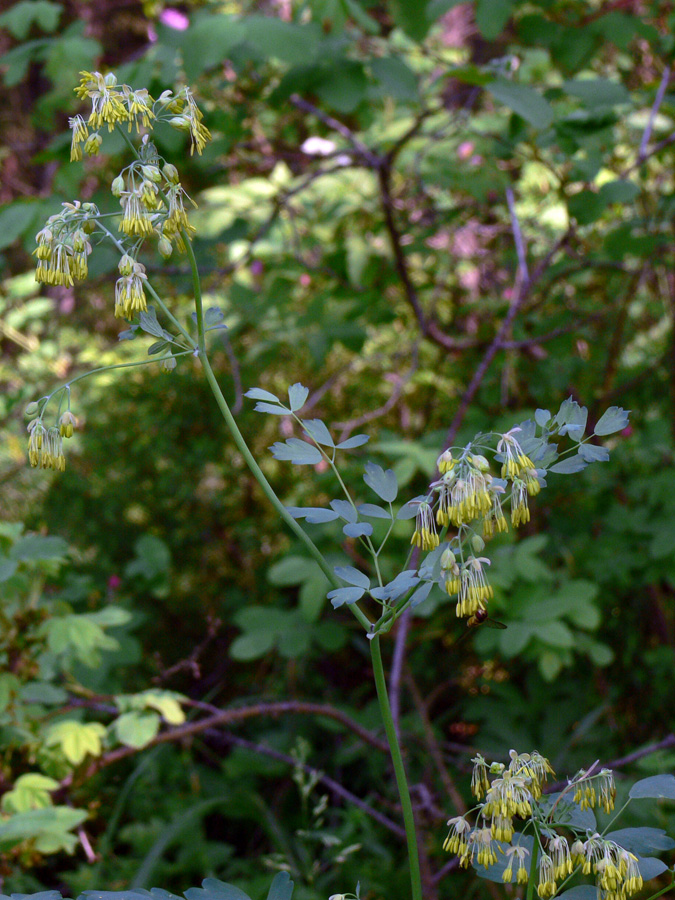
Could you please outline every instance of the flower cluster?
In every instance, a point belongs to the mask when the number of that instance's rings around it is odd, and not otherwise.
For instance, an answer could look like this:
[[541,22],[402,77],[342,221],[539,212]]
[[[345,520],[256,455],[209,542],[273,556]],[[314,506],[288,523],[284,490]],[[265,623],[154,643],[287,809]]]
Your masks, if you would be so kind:
[[[430,493],[417,501],[417,519],[411,543],[425,551],[434,550],[441,543],[438,528],[456,528],[459,535],[450,543],[457,548],[460,562],[449,548],[443,552],[441,563],[442,574],[441,585],[450,596],[457,595],[457,616],[469,617],[487,609],[487,602],[494,594],[486,580],[485,567],[491,563],[486,557],[464,557],[462,551],[462,537],[469,537],[475,549],[483,549],[484,541],[508,530],[507,519],[503,509],[503,502],[510,486],[511,522],[514,527],[530,521],[528,498],[538,493],[541,487],[540,474],[523,450],[515,436],[519,429],[515,428],[499,436],[495,458],[502,463],[501,479],[492,475],[489,461],[485,456],[473,452],[471,444],[455,457],[451,448],[446,450],[438,457],[439,480],[432,483]],[[481,535],[475,530],[478,525]]]
[[[519,754],[512,749],[508,765],[494,762],[490,764],[479,754],[475,759],[470,788],[477,801],[477,825],[472,825],[465,815],[448,820],[449,831],[443,849],[458,855],[460,866],[466,868],[470,865],[488,868],[498,862],[501,853],[507,858],[502,878],[508,884],[515,880],[518,885],[529,881],[531,865],[527,861],[532,852],[536,852],[537,894],[543,900],[555,897],[560,884],[579,868],[583,874],[594,874],[601,900],[625,900],[642,887],[637,857],[613,841],[596,834],[576,837],[570,848],[567,838],[554,830],[556,809],[566,792],[559,796],[552,808],[540,804],[544,785],[549,774],[554,774],[549,761],[537,752]],[[605,768],[595,776],[582,771],[571,781],[567,791],[574,791],[572,802],[584,809],[599,804],[607,813],[612,809],[616,792],[611,771]],[[531,843],[522,840],[529,826],[519,833],[515,831],[514,819],[538,823],[534,829],[534,851],[529,849]],[[576,831],[567,816],[563,823],[567,830]]]
[[[182,187],[176,167],[162,160],[147,134],[158,120],[190,133],[193,151],[202,152],[210,135],[191,91],[186,87],[176,94],[167,90],[155,101],[146,89],[134,90],[127,84],[118,84],[115,74],[84,71],[75,90],[79,98],[91,100],[91,111],[87,117],[76,115],[69,120],[71,131],[71,160],[81,160],[84,153],[95,156],[103,142],[98,130],[104,125],[111,131],[118,126],[127,125],[128,131],[144,132],[136,160],[128,166],[112,181],[112,194],[120,199],[121,213],[118,229],[130,245],[126,254],[123,243],[115,241],[123,254],[120,264],[120,276],[115,289],[115,315],[128,317],[146,309],[144,283],[147,279],[144,267],[136,260],[142,241],[152,236],[157,239],[159,252],[165,259],[171,256],[174,246],[184,252],[185,242],[196,232],[187,219],[186,201],[195,205]],[[92,203],[63,204],[63,211],[50,219],[36,237],[36,280],[44,284],[70,286],[88,276],[87,260],[92,248],[89,237],[97,228],[108,237],[113,237],[99,220],[100,213]]]
[[50,468],[54,470],[63,472],[65,468],[65,458],[63,452],[63,438],[71,438],[76,421],[72,413],[68,410],[62,414],[55,426],[45,427],[41,417],[32,420],[27,427],[29,433],[28,452],[29,460],[32,467]]
[[63,286],[73,286],[74,282],[82,280],[88,275],[88,257],[92,249],[89,236],[95,228],[96,218],[98,210],[94,204],[76,201],[72,203],[63,203],[61,212],[50,217],[45,226],[36,236],[37,247],[33,254],[37,257],[35,280],[41,283]]

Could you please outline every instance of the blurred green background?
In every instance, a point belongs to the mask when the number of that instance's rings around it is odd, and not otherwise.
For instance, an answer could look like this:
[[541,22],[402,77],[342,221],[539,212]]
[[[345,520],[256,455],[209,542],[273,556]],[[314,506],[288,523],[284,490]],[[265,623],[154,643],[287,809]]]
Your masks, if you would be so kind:
[[[526,527],[491,544],[494,615],[511,628],[462,636],[450,598],[433,594],[410,622],[397,694],[406,759],[424,840],[425,894],[430,900],[489,896],[486,884],[467,872],[441,877],[446,820],[467,797],[470,756],[538,748],[563,777],[599,758],[603,764],[662,742],[618,769],[626,778],[672,770],[675,561],[675,275],[673,264],[675,97],[671,82],[675,13],[669,3],[572,0],[397,0],[272,0],[250,3],[20,0],[0,13],[0,384],[0,578],[3,585],[0,777],[0,864],[4,892],[164,887],[178,892],[211,874],[259,895],[279,866],[290,868],[299,900],[318,900],[361,884],[363,898],[404,896],[405,856],[402,837],[369,814],[375,808],[394,824],[401,820],[374,699],[366,641],[344,611],[331,610],[322,577],[280,525],[229,438],[193,358],[185,356],[172,374],[152,366],[105,373],[74,385],[72,407],[80,423],[62,477],[26,467],[25,405],[89,368],[144,358],[146,339],[120,343],[112,306],[117,257],[96,246],[87,281],[73,288],[39,286],[32,277],[35,234],[63,202],[78,198],[115,210],[108,183],[126,162],[121,139],[85,163],[69,163],[68,117],[83,110],[73,91],[80,70],[116,71],[119,81],[158,94],[186,83],[194,90],[213,138],[202,156],[190,156],[184,135],[159,128],[153,137],[200,208],[191,215],[207,304],[222,307],[228,328],[211,338],[214,369],[267,476],[287,505],[323,505],[334,494],[330,474],[276,462],[267,447],[290,434],[290,422],[257,414],[242,393],[256,385],[280,394],[298,380],[310,387],[309,409],[343,438],[360,430],[372,436],[368,447],[351,455],[344,474],[359,486],[364,458],[392,466],[409,497],[424,492],[451,428],[458,444],[482,430],[507,429],[542,407],[555,411],[568,395],[588,407],[591,424],[611,404],[632,410],[630,427],[611,440],[612,459],[572,478],[551,475]],[[185,694],[193,720],[247,704],[262,704],[258,715],[148,747],[137,720],[136,752],[97,769],[47,744],[48,729],[64,718],[103,726],[103,752],[114,745],[115,698],[152,688]],[[149,255],[144,258],[153,284],[182,321],[190,321],[190,277],[184,258]],[[328,556],[360,563],[358,546],[334,525],[308,526]],[[12,818],[54,803],[87,816],[53,824],[10,829]],[[57,782],[16,800],[16,778],[36,771]],[[401,528],[383,564],[394,568],[406,556],[410,531]],[[376,747],[339,719],[301,705],[325,703],[372,734]],[[71,616],[80,624],[57,647],[48,623]],[[672,805],[644,817],[661,828],[675,825]],[[342,797],[311,771],[323,772],[351,793]],[[527,255],[529,283],[518,263],[518,243]],[[394,633],[384,643],[390,665]]]

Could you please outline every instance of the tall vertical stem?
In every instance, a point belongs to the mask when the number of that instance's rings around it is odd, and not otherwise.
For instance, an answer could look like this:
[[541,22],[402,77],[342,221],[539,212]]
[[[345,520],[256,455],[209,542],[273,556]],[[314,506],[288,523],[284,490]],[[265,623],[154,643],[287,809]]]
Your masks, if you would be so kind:
[[379,635],[375,635],[370,643],[373,671],[380,712],[390,750],[403,816],[408,850],[412,895],[412,900],[422,900],[422,887],[416,831],[410,794],[400,746],[397,737],[388,696],[381,652]]

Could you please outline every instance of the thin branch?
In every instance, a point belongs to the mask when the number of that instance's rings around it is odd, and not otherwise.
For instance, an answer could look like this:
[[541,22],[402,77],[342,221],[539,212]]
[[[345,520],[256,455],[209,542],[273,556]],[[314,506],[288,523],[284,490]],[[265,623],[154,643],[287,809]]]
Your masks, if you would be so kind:
[[394,255],[395,266],[404,289],[406,297],[414,313],[422,334],[428,335],[427,326],[418,295],[410,276],[401,239],[401,235],[394,217],[394,204],[391,192],[391,172],[388,166],[381,166],[378,171],[378,178],[382,203],[385,219],[385,223]]
[[204,736],[210,740],[221,741],[248,749],[253,752],[281,761],[294,768],[300,768],[309,775],[317,778],[318,782],[323,784],[336,796],[360,809],[400,839],[405,839],[405,830],[383,814],[369,805],[332,778],[319,770],[290,756],[268,747],[231,734],[209,729]]
[[643,133],[639,148],[637,159],[639,161],[645,159],[648,153],[648,146],[654,123],[660,107],[662,103],[670,80],[671,72],[670,66],[666,66],[663,73],[660,84],[655,97],[646,126]]
[[520,272],[521,282],[526,285],[529,283],[529,273],[527,261],[527,254],[522,232],[516,210],[514,194],[512,189],[509,185],[506,190],[506,195],[507,203],[510,215],[512,228]]
[[446,436],[445,446],[452,445],[466,413],[478,389],[481,385],[494,356],[501,349],[504,338],[533,287],[545,271],[554,256],[568,240],[571,233],[569,228],[555,244],[541,261],[535,270],[530,280],[522,282],[518,292],[510,308],[476,370],[470,383],[460,401],[459,406]]
[[430,721],[424,701],[409,667],[406,672],[406,684],[411,694],[417,712],[423,727],[426,746],[435,765],[446,792],[452,802],[457,814],[462,815],[466,812],[467,807],[462,797],[444,763],[442,752]]
[[358,156],[368,167],[376,169],[381,165],[381,157],[374,153],[358,139],[348,126],[331,116],[297,94],[292,94],[289,99],[295,107],[314,116],[329,128],[340,134],[351,146]]
[[340,441],[346,440],[352,431],[388,413],[396,404],[402,395],[405,387],[409,383],[417,368],[417,346],[413,345],[414,360],[406,373],[402,376],[390,372],[388,378],[395,383],[390,396],[386,402],[378,408],[346,422],[336,422],[334,427],[341,428]]
[[[160,744],[179,741],[201,734],[207,729],[242,722],[248,719],[266,716],[277,716],[283,714],[302,714],[327,717],[337,721],[356,734],[367,744],[385,753],[389,753],[387,744],[344,713],[328,704],[294,701],[284,701],[272,703],[261,703],[256,705],[220,710],[214,707],[216,712],[207,718],[166,729],[157,735],[144,749]],[[89,779],[99,770],[137,753],[138,749],[130,747],[119,747],[93,760],[85,770],[79,772],[76,779],[74,772],[62,779],[60,786],[62,790],[70,787],[76,782],[81,783]],[[205,704],[195,704],[201,707]]]

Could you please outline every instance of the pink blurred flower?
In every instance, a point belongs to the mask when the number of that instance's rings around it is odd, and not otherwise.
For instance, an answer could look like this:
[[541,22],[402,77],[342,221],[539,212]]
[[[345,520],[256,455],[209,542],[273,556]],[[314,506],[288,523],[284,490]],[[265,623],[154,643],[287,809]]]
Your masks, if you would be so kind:
[[180,31],[186,30],[189,26],[189,19],[186,14],[174,8],[166,8],[160,13],[159,18],[160,22],[170,28]]

